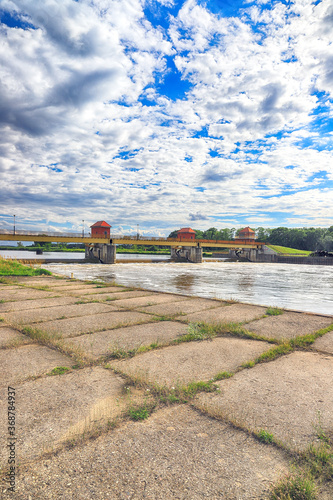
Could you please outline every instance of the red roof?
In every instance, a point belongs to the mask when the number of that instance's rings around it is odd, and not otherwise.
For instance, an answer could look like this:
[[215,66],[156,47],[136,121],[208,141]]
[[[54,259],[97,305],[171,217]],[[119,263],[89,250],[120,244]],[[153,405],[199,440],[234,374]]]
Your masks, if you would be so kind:
[[193,229],[189,228],[183,228],[179,230],[178,229],[177,233],[194,233],[195,235],[195,231]]
[[240,232],[240,233],[245,232],[250,232],[255,233],[255,231],[254,231],[249,227],[245,227],[247,228],[243,228]]
[[107,222],[103,221],[99,221],[95,223],[91,226],[89,227],[111,227]]

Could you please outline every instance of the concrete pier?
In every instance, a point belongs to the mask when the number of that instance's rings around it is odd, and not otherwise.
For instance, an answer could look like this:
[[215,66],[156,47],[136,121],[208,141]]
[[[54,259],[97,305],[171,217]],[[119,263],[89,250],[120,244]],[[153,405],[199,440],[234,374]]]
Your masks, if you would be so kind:
[[97,244],[87,245],[85,247],[85,259],[96,259],[100,262],[104,264],[114,264],[116,261],[116,245],[108,244],[101,244]]
[[188,246],[183,246],[181,247],[171,247],[171,260],[182,262],[202,263],[203,259],[203,254],[202,247],[196,246],[198,247]]

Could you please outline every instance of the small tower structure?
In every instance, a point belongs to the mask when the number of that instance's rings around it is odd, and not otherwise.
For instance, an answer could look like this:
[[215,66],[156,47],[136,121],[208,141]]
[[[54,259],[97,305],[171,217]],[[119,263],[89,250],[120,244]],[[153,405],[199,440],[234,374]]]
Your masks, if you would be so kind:
[[181,241],[195,240],[195,232],[193,229],[189,228],[183,228],[178,231],[177,232],[177,238]]
[[239,235],[234,239],[245,240],[254,240],[255,238],[255,231],[253,230],[248,226],[247,226],[239,232]]
[[104,221],[99,221],[90,226],[91,230],[91,237],[110,239],[110,233],[111,225]]

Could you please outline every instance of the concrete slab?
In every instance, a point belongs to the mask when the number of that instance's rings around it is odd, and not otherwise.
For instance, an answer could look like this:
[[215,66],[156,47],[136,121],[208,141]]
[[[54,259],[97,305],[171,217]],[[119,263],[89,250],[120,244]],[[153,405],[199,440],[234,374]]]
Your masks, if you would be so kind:
[[131,325],[132,324],[147,323],[151,321],[152,317],[146,314],[133,311],[114,311],[116,312],[102,313],[97,315],[80,317],[53,321],[43,323],[40,329],[51,334],[61,334],[64,338],[67,337],[76,336],[85,333],[90,333],[113,328],[117,328]]
[[333,323],[333,317],[329,318],[330,317],[319,316],[303,313],[283,311],[285,312],[283,314],[275,316],[269,316],[260,320],[254,321],[247,325],[247,329],[257,334],[267,338],[286,339],[294,338],[298,336],[313,333],[328,326]]
[[27,283],[33,285],[41,285],[54,284],[58,282],[61,284],[72,281],[68,278],[59,278],[51,276],[42,275],[40,276],[7,276],[3,277],[7,280],[8,279],[13,282],[26,284]]
[[205,322],[213,324],[232,322],[234,323],[251,321],[260,318],[265,312],[267,308],[263,307],[244,304],[233,304],[197,313],[189,314],[182,319],[192,322]]
[[35,299],[39,298],[43,299],[48,297],[52,297],[56,295],[55,291],[37,290],[32,288],[24,287],[18,287],[17,289],[7,290],[9,289],[0,290],[0,300],[20,300]]
[[16,324],[30,324],[72,317],[77,317],[93,315],[98,315],[102,313],[107,313],[113,310],[118,310],[113,304],[89,303],[85,304],[75,304],[62,306],[38,308],[31,310],[18,312],[18,311],[1,314],[7,323]]
[[138,376],[150,382],[156,382],[160,385],[174,386],[178,384],[182,385],[194,381],[201,381],[208,380],[219,372],[226,371],[233,371],[243,363],[253,359],[270,348],[270,344],[265,342],[232,338],[216,338],[212,341],[191,342],[152,351],[139,355],[127,360],[109,362],[111,366],[131,376]]
[[141,309],[152,314],[161,315],[184,315],[190,313],[201,311],[207,309],[211,309],[222,306],[224,303],[220,301],[205,299],[195,298],[193,299],[189,299],[185,301],[158,305],[149,306]]
[[105,292],[106,291],[112,292],[119,291],[119,287],[111,286],[107,286],[101,285],[99,286],[95,284],[91,284],[80,282],[74,282],[72,283],[67,283],[55,286],[53,285],[47,285],[51,287],[50,288],[54,289],[58,292],[71,292],[71,291],[75,292],[83,290],[89,293],[99,293],[99,291]]
[[91,334],[81,336],[77,338],[71,338],[66,344],[77,346],[90,356],[96,359],[111,352],[116,348],[121,348],[126,350],[138,348],[142,345],[149,345],[153,342],[157,342],[161,343],[169,341],[187,333],[188,329],[187,325],[175,322],[164,321],[160,322],[139,325]]
[[260,443],[246,434],[223,423],[206,417],[186,406],[168,408],[157,412],[144,422],[131,422],[125,427],[121,427],[79,448],[65,450],[52,457],[32,465],[27,471],[21,471],[15,499],[26,500],[28,491],[31,498],[42,498],[48,500],[59,498],[87,500],[141,499],[196,500],[204,498],[230,500],[261,500],[267,497],[270,484],[288,471],[288,460],[282,451]]
[[14,347],[21,344],[26,343],[30,343],[31,341],[28,337],[11,328],[7,327],[0,327],[0,348],[3,348]]
[[328,353],[333,354],[333,331],[332,331],[317,339],[312,346],[313,349],[316,350],[323,352],[327,352]]
[[159,304],[163,304],[188,301],[189,297],[173,294],[152,293],[151,295],[140,296],[133,298],[126,298],[117,300],[116,304],[121,307],[128,308],[136,308],[140,307],[153,306]]
[[[108,301],[108,299],[115,300],[122,300],[132,298],[146,297],[150,297],[154,292],[137,290],[129,291],[124,290],[119,292],[98,294],[98,295],[99,296],[94,298],[103,301]],[[82,296],[83,300],[88,300],[87,296]],[[92,295],[88,298],[90,299],[94,296]]]
[[1,285],[0,286],[0,291],[3,292],[1,291],[16,290],[20,290],[23,288],[17,285],[11,285],[3,284]]
[[64,306],[68,305],[73,304],[79,300],[75,297],[50,297],[52,298],[42,299],[22,300],[12,302],[8,302],[0,303],[0,313],[4,312],[15,311],[20,311],[39,308],[59,306]]
[[46,373],[59,366],[65,366],[69,367],[73,364],[72,360],[56,351],[44,346],[36,345],[29,345],[11,349],[0,350],[0,386],[5,387],[9,385],[13,387],[21,381],[31,376],[36,376]]
[[333,496],[333,483],[332,481],[328,481],[325,485],[325,483],[320,485],[319,488],[319,496],[320,500],[332,500]]
[[320,354],[305,352],[295,352],[268,363],[257,365],[253,368],[238,373],[230,379],[219,382],[221,394],[200,394],[197,398],[195,405],[213,415],[220,415],[247,427],[253,430],[262,428],[267,430],[284,443],[294,449],[306,447],[316,436],[315,426],[318,425],[318,412],[320,412],[323,429],[333,429],[333,392],[331,388],[333,384],[333,357]]
[[[81,284],[81,286],[71,290],[72,289],[65,289],[64,287],[63,293],[67,295],[84,295],[105,294],[122,293],[123,291],[127,291],[127,289],[125,288],[115,286],[101,287],[100,288],[95,285],[87,285]],[[145,292],[146,294],[149,292]]]
[[[135,290],[129,291],[126,289],[120,289],[117,287],[111,287],[107,288],[96,288],[92,290],[84,288],[71,291],[62,292],[65,294],[79,297],[83,297],[87,299],[93,297],[95,294],[98,300],[103,300],[107,296],[123,298],[132,297],[136,297],[150,295],[154,292],[147,291]],[[126,297],[122,294],[131,294]],[[112,288],[116,288],[113,291]]]
[[[16,419],[17,435],[16,447],[19,451],[19,459],[21,464],[27,460],[37,459],[44,452],[57,449],[63,442],[69,439],[74,439],[81,435],[106,424],[108,420],[118,416],[122,411],[127,398],[122,393],[124,383],[122,379],[111,372],[100,367],[94,367],[54,376],[49,376],[20,384],[15,386],[17,405]],[[0,435],[7,436],[8,417],[6,419],[6,405],[0,405]],[[0,466],[7,466],[8,451],[4,445],[0,451]]]

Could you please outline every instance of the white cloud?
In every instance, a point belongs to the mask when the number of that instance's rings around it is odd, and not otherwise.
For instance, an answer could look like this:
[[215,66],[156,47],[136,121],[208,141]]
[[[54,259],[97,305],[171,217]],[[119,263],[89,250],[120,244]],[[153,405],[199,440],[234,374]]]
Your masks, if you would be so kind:
[[[154,25],[144,17],[144,3],[138,0],[112,1],[101,0],[74,2],[6,0],[1,7],[28,24],[20,28],[1,27],[0,68],[0,174],[2,189],[1,213],[15,213],[36,221],[36,215],[54,222],[106,219],[119,226],[138,220],[154,229],[177,226],[220,214],[245,217],[253,212],[253,221],[270,221],[269,212],[286,212],[286,223],[315,212],[318,220],[331,220],[332,204],[324,180],[333,180],[332,135],[317,127],[332,114],[333,75],[331,71],[333,56],[331,41],[332,7],[324,1],[315,6],[308,0],[296,0],[290,7],[278,2],[270,10],[264,1],[242,12],[240,18],[216,16],[193,0],[186,1],[176,16],[164,20],[169,26]],[[182,99],[173,99],[159,89],[166,77],[173,74],[170,57],[178,71],[177,77],[190,85]],[[326,92],[324,112],[319,117],[313,113],[319,103],[315,90]],[[173,4],[163,0],[155,8],[160,9]]]

